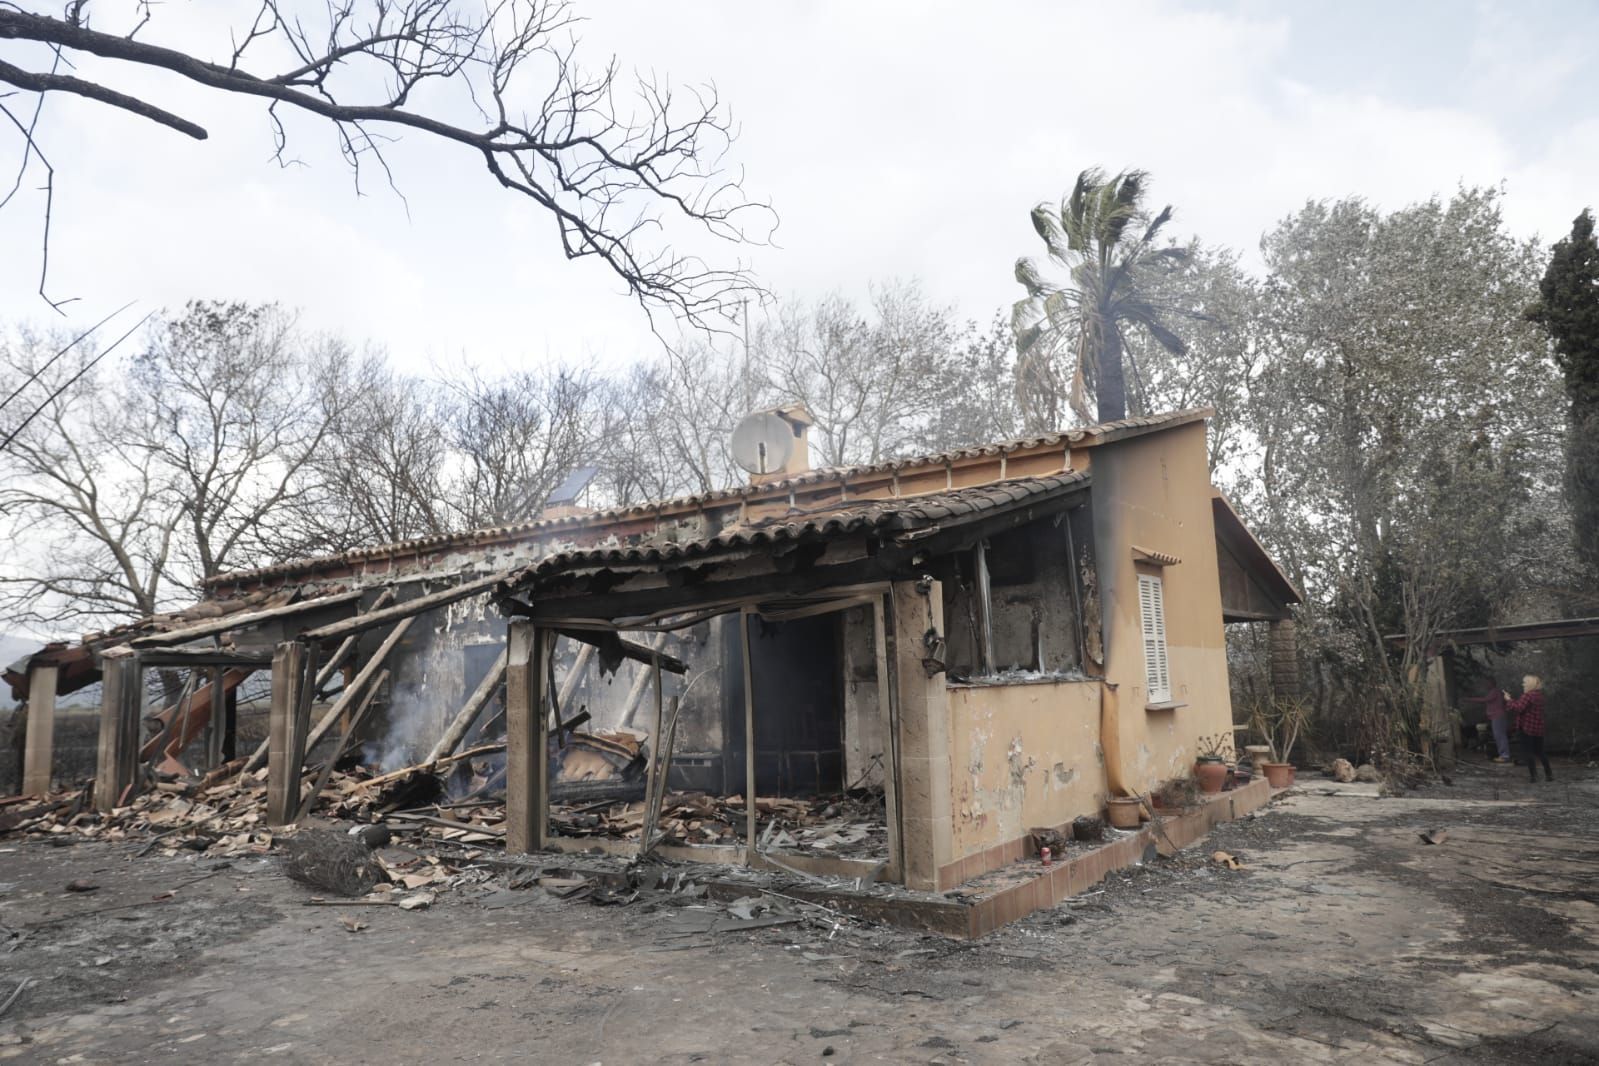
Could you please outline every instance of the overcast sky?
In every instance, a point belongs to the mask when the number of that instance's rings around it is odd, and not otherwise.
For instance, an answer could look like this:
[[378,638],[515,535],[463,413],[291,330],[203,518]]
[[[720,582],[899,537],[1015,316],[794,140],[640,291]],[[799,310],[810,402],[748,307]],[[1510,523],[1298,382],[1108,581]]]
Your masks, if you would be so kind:
[[[1599,33],[1599,3],[1490,3],[679,3],[610,1],[586,5],[582,37],[594,62],[615,51],[625,66],[658,70],[679,82],[714,82],[743,131],[732,152],[753,194],[770,200],[782,217],[776,247],[748,252],[765,283],[783,295],[863,294],[874,279],[918,277],[930,296],[983,320],[1019,295],[1010,273],[1016,256],[1036,252],[1027,212],[1035,201],[1057,198],[1085,165],[1151,170],[1156,200],[1176,205],[1180,231],[1253,251],[1263,230],[1307,199],[1359,194],[1389,208],[1466,183],[1505,183],[1507,220],[1516,231],[1556,240],[1583,206],[1599,203],[1599,81],[1591,55]],[[271,160],[271,130],[258,103],[218,100],[174,77],[140,82],[150,99],[208,125],[205,143],[81,101],[51,99],[41,138],[58,171],[51,289],[78,297],[69,323],[89,322],[129,299],[148,309],[197,297],[273,300],[301,308],[310,324],[383,345],[400,364],[417,369],[469,359],[491,369],[550,359],[618,364],[653,350],[642,315],[600,266],[565,261],[549,224],[524,200],[499,190],[470,152],[412,137],[393,156],[406,204],[375,182],[357,199],[328,130],[306,120],[290,127],[303,167],[280,169]],[[35,294],[41,200],[27,190],[0,214],[0,317],[44,323],[54,316]],[[215,40],[228,12],[247,22],[250,4],[170,0],[144,35],[154,42]],[[13,167],[21,144],[0,132],[0,161]]]

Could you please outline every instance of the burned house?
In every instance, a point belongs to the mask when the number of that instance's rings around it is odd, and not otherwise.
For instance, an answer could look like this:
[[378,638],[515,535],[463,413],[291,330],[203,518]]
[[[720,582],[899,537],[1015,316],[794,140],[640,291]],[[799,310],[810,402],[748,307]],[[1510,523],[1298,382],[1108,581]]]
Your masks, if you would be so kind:
[[[615,511],[557,513],[527,524],[418,540],[217,577],[196,609],[42,654],[8,677],[15,690],[60,689],[71,668],[105,678],[95,801],[105,810],[125,801],[145,766],[267,768],[269,818],[290,823],[312,808],[337,754],[358,749],[375,769],[445,765],[460,746],[503,739],[504,755],[448,763],[459,787],[475,795],[504,793],[507,850],[614,850],[873,879],[943,891],[1027,854],[1030,832],[1102,810],[1109,796],[1141,794],[1191,772],[1197,737],[1232,731],[1223,621],[1282,621],[1297,595],[1209,483],[1203,410],[1140,418],[931,455],[839,469],[809,470],[802,410],[773,412],[795,437],[787,455],[740,487]],[[271,677],[270,736],[254,751],[227,751],[229,694],[251,675]],[[180,695],[152,717],[157,733],[141,737],[149,670],[187,676]],[[631,798],[643,813],[611,824],[595,810]],[[818,832],[795,811],[813,802],[833,814]]]

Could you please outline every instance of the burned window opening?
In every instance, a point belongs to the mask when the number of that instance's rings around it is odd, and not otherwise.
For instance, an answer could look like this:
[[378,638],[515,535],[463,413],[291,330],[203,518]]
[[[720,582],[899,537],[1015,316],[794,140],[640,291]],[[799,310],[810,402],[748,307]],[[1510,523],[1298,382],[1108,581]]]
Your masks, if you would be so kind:
[[1083,676],[1081,612],[1065,516],[1051,515],[991,535],[968,550],[952,553],[936,571],[945,574],[945,627],[948,643],[946,661],[951,681],[1019,681],[1034,678]]

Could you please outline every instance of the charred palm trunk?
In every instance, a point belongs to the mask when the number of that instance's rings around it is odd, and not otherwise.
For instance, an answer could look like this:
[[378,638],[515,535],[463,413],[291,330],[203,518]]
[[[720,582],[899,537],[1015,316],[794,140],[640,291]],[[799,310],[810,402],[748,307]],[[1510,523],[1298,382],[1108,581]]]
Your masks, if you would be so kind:
[[1102,329],[1100,340],[1098,365],[1096,369],[1097,387],[1097,420],[1102,423],[1120,420],[1126,417],[1126,385],[1119,332],[1114,327]]

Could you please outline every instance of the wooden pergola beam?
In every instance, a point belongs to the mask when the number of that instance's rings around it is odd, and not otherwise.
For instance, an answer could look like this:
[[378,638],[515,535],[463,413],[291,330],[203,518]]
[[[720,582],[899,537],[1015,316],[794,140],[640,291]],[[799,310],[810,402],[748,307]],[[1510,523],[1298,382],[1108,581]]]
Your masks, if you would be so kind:
[[561,626],[558,630],[560,635],[569,639],[591,645],[600,650],[619,651],[623,657],[651,667],[658,665],[661,669],[678,674],[686,674],[687,666],[681,659],[658,651],[654,648],[623,638],[615,631],[588,629],[570,629]]
[[255,611],[226,615],[187,627],[139,637],[129,642],[131,647],[138,649],[157,648],[185,644],[195,640],[271,621],[347,604],[357,600],[365,594],[365,590],[351,590],[346,592],[317,597],[282,606]]
[[342,638],[417,615],[430,610],[466,599],[485,591],[497,583],[510,577],[512,572],[508,571],[456,585],[441,591],[402,602],[390,607],[368,612],[354,617],[306,631],[300,637],[307,641],[321,641]]

